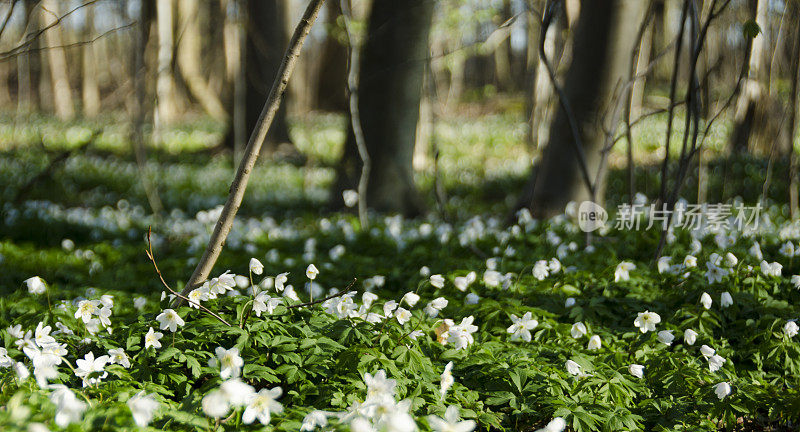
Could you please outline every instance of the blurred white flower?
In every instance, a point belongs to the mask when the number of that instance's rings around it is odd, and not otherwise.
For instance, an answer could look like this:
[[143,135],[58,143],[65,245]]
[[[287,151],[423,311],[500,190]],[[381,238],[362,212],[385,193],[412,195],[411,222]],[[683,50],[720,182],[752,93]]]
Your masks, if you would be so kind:
[[394,311],[394,316],[397,320],[400,325],[404,324],[410,320],[412,316],[411,312],[404,308],[400,307],[399,307]]
[[251,258],[249,262],[249,271],[256,275],[261,275],[263,272],[264,267],[262,263],[257,259],[255,258]]
[[131,411],[135,424],[142,428],[146,427],[152,420],[156,411],[161,404],[155,399],[155,395],[151,394],[146,394],[145,391],[141,391],[128,400],[127,404]]
[[732,305],[733,304],[733,300],[731,294],[728,292],[724,292],[721,294],[720,305],[722,308],[726,308]]
[[282,387],[277,387],[270,389],[263,389],[251,396],[242,415],[242,422],[246,424],[250,424],[257,418],[261,424],[266,425],[270,423],[272,414],[279,414],[283,412],[283,406],[277,400],[282,394]]
[[782,265],[777,262],[768,263],[767,261],[761,260],[760,267],[761,271],[765,276],[769,276],[780,277],[782,272]]
[[306,270],[306,275],[308,279],[313,280],[316,278],[319,273],[319,271],[315,265],[310,263]]
[[410,291],[405,294],[404,295],[401,300],[401,304],[404,301],[411,307],[415,306],[418,301],[420,300],[420,296],[415,293]]
[[342,195],[345,206],[351,208],[355,206],[358,202],[358,192],[351,189],[342,191]]
[[304,418],[300,430],[301,432],[306,431],[312,431],[318,428],[324,428],[328,423],[328,412],[320,410],[314,410],[307,414]]
[[470,432],[474,430],[476,426],[476,422],[473,420],[460,420],[459,409],[457,406],[451,405],[447,409],[443,418],[433,415],[428,415],[428,423],[433,430],[437,432]]
[[575,298],[572,297],[568,297],[565,302],[565,306],[566,308],[570,308],[574,306],[576,303],[576,302]]
[[547,260],[539,260],[534,264],[532,272],[533,276],[538,280],[543,280],[549,276],[549,266]]
[[281,273],[276,276],[274,281],[274,285],[277,291],[280,292],[284,291],[285,285],[285,284],[288,280],[288,273]]
[[707,358],[709,366],[709,370],[712,372],[716,372],[717,370],[721,368],[726,361],[726,359],[719,355],[715,354]]
[[800,330],[800,326],[799,328],[798,325],[795,321],[789,321],[784,325],[783,329],[786,335],[791,338],[797,335]]
[[115,348],[108,351],[109,363],[115,364],[119,364],[125,368],[130,368],[131,364],[128,356],[122,348]]
[[256,315],[256,316],[260,317],[263,312],[267,312],[268,314],[272,314],[274,310],[283,300],[279,297],[273,297],[269,296],[266,292],[262,291],[255,296],[253,302],[252,308]]
[[714,283],[721,282],[729,273],[729,271],[723,268],[718,266],[710,261],[705,263],[708,269],[705,275],[709,284]]
[[430,276],[429,280],[432,286],[433,286],[440,289],[444,287],[445,280],[443,276],[439,274],[435,274]]
[[703,292],[700,298],[700,302],[705,309],[710,309],[712,305],[713,301],[711,297],[707,292]]
[[451,360],[445,367],[443,372],[440,377],[440,391],[441,399],[444,400],[447,393],[454,383],[454,379],[451,372],[453,367],[453,363]]
[[587,345],[587,349],[592,350],[596,350],[601,348],[601,339],[599,335],[594,335],[592,336],[591,336]]
[[663,330],[658,332],[658,337],[659,341],[667,345],[671,345],[673,340],[674,340],[674,335],[672,334],[672,330]]
[[92,316],[98,314],[99,312],[100,301],[96,300],[83,300],[78,303],[77,309],[74,315],[75,318],[80,319],[87,325],[92,318]]
[[571,330],[571,336],[576,339],[578,339],[586,335],[587,333],[587,328],[584,323],[580,322],[577,322],[572,325]]
[[46,293],[46,286],[43,280],[39,276],[35,276],[25,280],[24,282],[30,294],[38,295]]
[[687,255],[684,259],[683,263],[684,267],[688,268],[692,268],[697,266],[697,259],[695,256],[691,255]]
[[486,285],[490,287],[495,287],[499,286],[503,279],[503,275],[501,273],[494,270],[486,270],[484,273],[483,280]]
[[684,342],[688,345],[692,345],[695,343],[698,333],[691,329],[687,329],[684,333]]
[[210,367],[215,368],[220,367],[220,376],[222,379],[237,378],[240,376],[242,367],[244,363],[242,358],[240,357],[238,348],[234,347],[229,349],[220,346],[215,349],[215,357],[210,359],[208,363]]
[[716,350],[712,348],[707,345],[702,345],[700,349],[701,354],[707,359],[715,354]]
[[55,424],[62,428],[66,428],[70,423],[77,423],[81,421],[83,413],[86,410],[87,404],[77,398],[73,392],[65,386],[61,385],[56,388],[50,395],[50,399],[56,406]]
[[431,317],[436,317],[441,310],[445,308],[448,304],[448,300],[443,297],[438,297],[427,304],[424,309],[425,313]]
[[147,299],[142,296],[138,296],[133,298],[133,302],[134,308],[135,308],[139,311],[143,310],[147,303]]
[[729,382],[720,382],[714,386],[715,393],[719,400],[723,399],[731,393],[731,388]]
[[537,432],[560,432],[564,431],[567,425],[566,421],[560,417],[555,417],[543,428],[536,431]]
[[572,360],[567,360],[565,363],[565,369],[566,367],[568,373],[574,376],[582,376],[583,374],[581,367],[578,363]]
[[631,364],[629,367],[629,373],[633,376],[637,378],[643,378],[644,367],[643,365],[635,364]]
[[614,275],[615,277],[614,282],[624,281],[628,281],[630,277],[629,274],[630,271],[636,269],[636,265],[630,262],[622,261],[616,267]]
[[212,390],[204,396],[201,403],[203,411],[207,416],[215,418],[220,418],[226,415],[230,410],[227,398],[223,392],[219,390]]

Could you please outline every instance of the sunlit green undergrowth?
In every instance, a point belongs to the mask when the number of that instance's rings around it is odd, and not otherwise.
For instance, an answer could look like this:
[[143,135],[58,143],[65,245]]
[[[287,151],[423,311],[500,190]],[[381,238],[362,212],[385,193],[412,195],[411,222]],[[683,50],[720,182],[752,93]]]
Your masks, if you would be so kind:
[[[3,150],[0,160],[0,338],[0,430],[27,431],[32,423],[54,430],[134,430],[145,423],[150,430],[323,430],[388,430],[502,429],[507,430],[716,430],[738,426],[747,430],[792,430],[800,419],[800,349],[795,321],[800,315],[800,227],[787,221],[785,207],[765,208],[756,231],[675,231],[664,251],[665,259],[653,262],[659,230],[610,230],[595,234],[591,248],[570,214],[539,222],[520,212],[505,225],[513,199],[527,176],[524,130],[514,118],[498,116],[468,121],[442,120],[436,135],[453,223],[444,223],[436,213],[421,221],[373,216],[370,228],[362,231],[354,215],[321,213],[343,138],[340,119],[332,116],[294,125],[292,133],[300,149],[311,156],[307,167],[268,163],[257,168],[242,210],[208,285],[189,295],[222,319],[188,306],[174,306],[145,252],[150,228],[155,260],[168,285],[180,291],[204,249],[233,172],[230,158],[186,149],[176,155],[153,147],[148,165],[167,211],[158,218],[151,216],[135,162],[123,142],[73,155],[14,204],[19,188],[48,165],[37,146]],[[765,160],[711,161],[707,200],[756,202],[762,193]],[[613,169],[609,183],[611,203],[627,202],[626,172]],[[785,166],[778,160],[766,202],[785,198]],[[637,190],[655,196],[657,167],[637,168]],[[196,133],[192,150],[213,147],[209,129]],[[56,153],[86,138],[76,137],[44,144]],[[691,175],[683,196],[693,203],[698,185]],[[432,175],[426,170],[419,177],[427,195]],[[313,300],[334,296],[323,303],[303,305]]]

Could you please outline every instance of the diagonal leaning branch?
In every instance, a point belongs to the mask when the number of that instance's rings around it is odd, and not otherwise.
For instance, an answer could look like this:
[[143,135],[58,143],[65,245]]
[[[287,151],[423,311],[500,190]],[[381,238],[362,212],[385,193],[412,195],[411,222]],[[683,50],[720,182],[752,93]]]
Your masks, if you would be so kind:
[[[311,0],[304,13],[302,18],[295,29],[268,97],[254,130],[251,135],[242,159],[230,188],[227,200],[203,255],[193,273],[182,292],[184,295],[204,282],[209,276],[214,265],[217,260],[234,221],[235,216],[243,199],[248,180],[260,152],[261,147],[277,111],[305,39],[318,15],[325,0]],[[177,297],[173,305],[179,305],[184,301]]]

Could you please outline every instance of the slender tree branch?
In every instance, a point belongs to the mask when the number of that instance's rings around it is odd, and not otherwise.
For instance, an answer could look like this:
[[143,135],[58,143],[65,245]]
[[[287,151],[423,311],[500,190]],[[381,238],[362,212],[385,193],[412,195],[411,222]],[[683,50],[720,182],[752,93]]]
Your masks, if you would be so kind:
[[119,31],[128,29],[137,25],[137,21],[135,21],[125,25],[111,29],[91,39],[61,45],[37,47],[12,52],[0,53],[0,61],[6,61],[25,54],[50,50],[55,49],[65,49],[79,47],[91,44],[109,35]]
[[14,54],[31,45],[37,39],[48,30],[60,24],[62,20],[79,10],[91,5],[101,0],[90,0],[72,9],[59,17],[55,17],[54,21],[35,33],[29,35],[22,43],[8,51],[0,52],[0,57],[5,58],[10,57],[9,54]]
[[[220,254],[226,239],[231,229],[237,212],[242,202],[248,181],[256,162],[263,143],[280,104],[303,44],[325,0],[310,0],[301,20],[295,29],[268,97],[254,130],[251,135],[242,160],[239,165],[227,199],[205,251],[184,289],[184,295],[207,279]],[[182,304],[182,299],[178,298],[174,304],[178,305]]]
[[147,236],[148,249],[144,251],[152,263],[158,276],[164,287],[165,287],[174,295],[178,298],[180,298],[195,306],[202,311],[212,316],[221,322],[229,326],[232,326],[227,321],[217,314],[206,307],[197,302],[193,301],[172,289],[165,281],[157,265],[152,251],[151,234],[151,230],[149,226]]

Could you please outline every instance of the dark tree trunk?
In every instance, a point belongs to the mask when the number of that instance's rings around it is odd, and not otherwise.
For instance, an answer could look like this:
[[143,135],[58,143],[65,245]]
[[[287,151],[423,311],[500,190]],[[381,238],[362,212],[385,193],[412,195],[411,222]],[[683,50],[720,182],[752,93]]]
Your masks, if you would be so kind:
[[[583,0],[581,4],[574,42],[572,61],[562,86],[578,127],[590,178],[594,182],[601,159],[600,151],[605,139],[603,123],[609,122],[619,95],[614,95],[614,89],[627,75],[628,65],[638,27],[643,15],[644,2],[632,2],[624,0]],[[520,201],[519,207],[529,207],[537,217],[548,217],[561,213],[568,202],[590,199],[588,189],[583,180],[568,117],[563,108],[559,107],[550,129],[549,141]],[[595,185],[598,200],[602,197],[603,180],[601,175],[599,184]]]
[[340,112],[347,112],[348,104],[346,89],[348,52],[347,48],[338,37],[342,33],[336,21],[343,15],[339,1],[334,0],[326,2],[327,14],[326,26],[328,33],[322,48],[322,56],[320,60],[320,71],[317,86],[317,108],[325,111]]
[[[281,63],[283,54],[289,41],[284,25],[286,21],[285,0],[246,0],[246,11],[245,73],[246,79],[245,104],[245,124],[248,135],[255,127]],[[284,100],[277,112],[262,149],[262,154],[285,153],[296,157],[297,151],[291,143],[286,116],[286,104]],[[233,147],[232,128],[231,128],[225,143]]]
[[[360,118],[371,166],[367,190],[367,203],[370,208],[380,211],[401,213],[411,216],[421,214],[425,209],[414,183],[412,164],[425,64],[429,52],[428,43],[434,5],[434,0],[410,0],[405,2],[375,1],[370,14],[366,42],[362,49],[358,89]],[[342,202],[341,192],[346,189],[357,189],[361,163],[353,133],[350,129],[331,198],[335,204]]]

